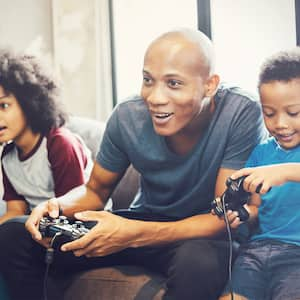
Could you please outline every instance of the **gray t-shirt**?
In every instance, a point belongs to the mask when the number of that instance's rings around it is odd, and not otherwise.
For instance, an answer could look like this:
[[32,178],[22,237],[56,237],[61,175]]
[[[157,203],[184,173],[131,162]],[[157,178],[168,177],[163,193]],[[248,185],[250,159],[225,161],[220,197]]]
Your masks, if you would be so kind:
[[235,87],[226,87],[222,85],[215,96],[216,107],[209,125],[199,141],[187,155],[177,155],[169,150],[164,137],[159,135],[154,131],[151,119],[145,104],[139,96],[121,103],[115,108],[108,122],[96,161],[104,168],[114,172],[123,172],[131,163],[141,175],[140,189],[129,209],[137,211],[155,213],[171,217],[182,218],[210,211],[210,203],[214,197],[214,189],[219,168],[239,169],[243,166],[254,146],[265,137],[265,128],[263,124],[260,104],[252,97]]

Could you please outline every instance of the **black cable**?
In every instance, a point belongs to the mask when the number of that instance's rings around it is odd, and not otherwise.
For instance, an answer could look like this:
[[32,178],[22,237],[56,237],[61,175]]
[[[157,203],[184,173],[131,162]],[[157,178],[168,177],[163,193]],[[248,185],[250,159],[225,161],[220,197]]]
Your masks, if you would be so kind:
[[53,237],[51,240],[50,245],[50,247],[46,249],[46,253],[45,258],[46,267],[43,284],[43,290],[44,300],[46,300],[48,299],[47,292],[47,287],[48,275],[51,263],[53,262],[54,254],[54,250],[53,245],[56,238],[60,235],[61,235],[61,232],[57,232]]
[[232,287],[232,262],[233,250],[233,246],[231,230],[227,215],[226,210],[225,201],[223,195],[221,198],[224,215],[224,219],[226,224],[226,228],[228,236],[229,244],[229,253],[228,272],[228,281],[231,298],[231,300],[234,300],[234,297]]

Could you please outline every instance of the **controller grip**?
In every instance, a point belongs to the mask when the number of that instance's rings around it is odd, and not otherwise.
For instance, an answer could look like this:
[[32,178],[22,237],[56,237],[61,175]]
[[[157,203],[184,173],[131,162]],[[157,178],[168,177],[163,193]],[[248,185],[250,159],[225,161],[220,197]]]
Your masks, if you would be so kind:
[[247,210],[243,207],[241,207],[238,211],[239,216],[240,220],[244,222],[244,221],[248,220],[249,216],[249,214]]

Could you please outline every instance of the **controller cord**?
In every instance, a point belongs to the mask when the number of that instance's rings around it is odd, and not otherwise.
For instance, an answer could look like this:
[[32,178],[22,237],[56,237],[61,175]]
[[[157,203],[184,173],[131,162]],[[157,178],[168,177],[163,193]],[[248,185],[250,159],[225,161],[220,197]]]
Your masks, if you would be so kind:
[[228,273],[228,281],[231,298],[231,300],[234,300],[234,297],[232,287],[232,266],[233,248],[233,244],[231,230],[230,226],[226,212],[226,209],[224,197],[223,196],[221,197],[222,203],[222,207],[224,212],[224,219],[226,224],[226,228],[228,236],[229,244],[229,254]]
[[57,232],[53,237],[51,240],[49,248],[46,249],[46,253],[45,258],[46,267],[43,284],[43,288],[44,300],[46,300],[48,299],[47,292],[47,285],[48,277],[50,266],[53,261],[54,257],[54,250],[53,245],[57,237],[61,235],[61,232]]

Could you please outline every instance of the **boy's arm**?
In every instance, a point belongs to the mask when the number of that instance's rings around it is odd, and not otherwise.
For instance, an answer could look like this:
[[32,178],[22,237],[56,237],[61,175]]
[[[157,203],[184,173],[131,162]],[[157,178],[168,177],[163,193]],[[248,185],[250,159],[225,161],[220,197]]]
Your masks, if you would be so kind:
[[234,172],[231,176],[232,179],[236,179],[240,177],[245,176],[244,183],[244,189],[249,192],[254,194],[258,188],[260,194],[264,194],[269,191],[272,186],[276,186],[281,185],[289,181],[300,182],[300,163],[284,163],[282,164],[276,164],[272,165],[262,166],[251,168],[244,168],[238,171]]

